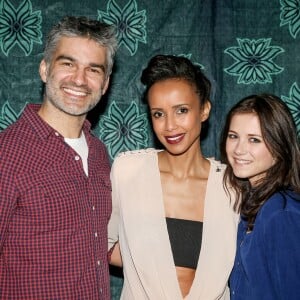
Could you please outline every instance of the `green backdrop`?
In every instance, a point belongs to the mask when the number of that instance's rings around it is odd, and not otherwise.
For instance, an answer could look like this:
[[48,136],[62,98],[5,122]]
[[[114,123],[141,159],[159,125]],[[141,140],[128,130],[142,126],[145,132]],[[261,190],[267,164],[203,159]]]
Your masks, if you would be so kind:
[[[107,146],[111,160],[121,151],[153,146],[153,137],[147,117],[146,108],[141,99],[143,88],[140,82],[141,71],[152,56],[160,53],[185,56],[201,66],[213,84],[212,98],[212,110],[208,128],[208,134],[203,141],[203,151],[208,156],[219,156],[218,145],[219,134],[225,114],[233,104],[246,95],[263,92],[270,92],[278,95],[287,103],[295,119],[299,133],[300,131],[300,88],[299,84],[300,42],[300,0],[125,0],[65,0],[61,1],[49,0],[0,0],[0,131],[16,120],[27,102],[41,102],[42,85],[38,73],[38,68],[42,55],[45,36],[51,26],[65,15],[83,15],[115,24],[118,29],[119,47],[109,92],[100,104],[89,116],[94,126],[95,133]],[[112,299],[118,299],[123,279],[112,275]]]

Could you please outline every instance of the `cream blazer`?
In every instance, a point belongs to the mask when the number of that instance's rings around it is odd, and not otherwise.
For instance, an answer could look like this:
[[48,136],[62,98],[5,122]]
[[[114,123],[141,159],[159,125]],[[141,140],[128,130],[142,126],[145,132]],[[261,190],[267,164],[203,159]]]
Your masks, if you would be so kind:
[[[121,153],[115,160],[112,167],[111,176],[113,195],[113,211],[108,227],[109,249],[119,240],[123,264],[124,282],[121,296],[122,300],[175,300],[183,299],[178,282],[166,224],[158,161],[157,150],[149,149]],[[227,285],[228,278],[233,265],[236,246],[236,236],[238,216],[234,213],[223,188],[222,182],[224,166],[214,160],[210,160],[211,166],[206,190],[203,226],[202,245],[194,281],[189,293],[184,299],[193,300],[199,299],[204,300],[229,299],[229,293]]]

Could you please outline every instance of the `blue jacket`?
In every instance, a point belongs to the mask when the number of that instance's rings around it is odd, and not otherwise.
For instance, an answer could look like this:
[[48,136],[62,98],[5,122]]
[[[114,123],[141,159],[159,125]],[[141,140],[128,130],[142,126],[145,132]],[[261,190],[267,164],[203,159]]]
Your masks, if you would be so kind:
[[300,195],[291,191],[275,193],[262,207],[257,215],[254,228],[251,233],[246,233],[246,222],[241,220],[238,227],[237,250],[234,266],[230,278],[231,300],[274,300],[279,299],[296,300],[300,300]]

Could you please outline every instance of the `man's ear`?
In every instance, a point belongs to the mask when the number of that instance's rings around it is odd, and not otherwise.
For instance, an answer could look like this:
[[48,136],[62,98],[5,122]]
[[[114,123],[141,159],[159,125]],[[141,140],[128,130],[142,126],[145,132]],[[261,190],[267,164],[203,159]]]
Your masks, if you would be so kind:
[[201,113],[201,121],[203,122],[207,120],[209,116],[211,108],[211,104],[210,101],[206,101],[206,103],[205,103]]
[[44,83],[46,83],[47,79],[47,64],[44,59],[40,62],[39,71],[39,73],[41,78]]
[[105,81],[103,85],[102,92],[102,94],[103,96],[106,92],[108,88],[110,80],[110,76],[108,76]]

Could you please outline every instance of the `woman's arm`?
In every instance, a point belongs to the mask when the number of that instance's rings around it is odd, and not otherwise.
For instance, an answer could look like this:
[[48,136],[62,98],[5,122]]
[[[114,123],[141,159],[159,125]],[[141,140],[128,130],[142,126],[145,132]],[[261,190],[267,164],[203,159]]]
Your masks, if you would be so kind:
[[118,267],[122,267],[123,266],[122,262],[122,258],[121,256],[119,243],[117,242],[114,246],[111,253],[110,258],[109,264],[110,262],[110,264]]
[[110,176],[112,185],[112,211],[110,219],[108,225],[108,259],[110,264],[115,266],[122,267],[122,261],[119,244],[118,239],[119,241],[119,223],[120,221],[119,202],[117,190],[117,181],[115,177],[116,172],[115,163],[113,163]]

